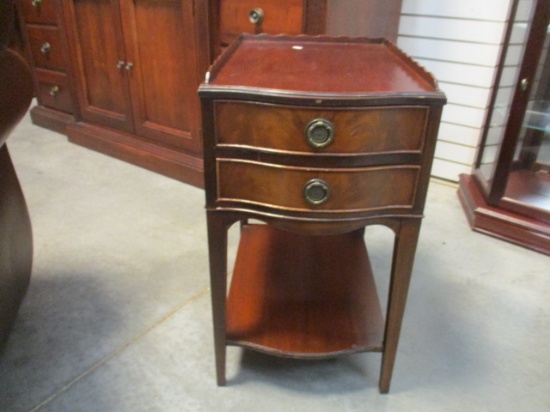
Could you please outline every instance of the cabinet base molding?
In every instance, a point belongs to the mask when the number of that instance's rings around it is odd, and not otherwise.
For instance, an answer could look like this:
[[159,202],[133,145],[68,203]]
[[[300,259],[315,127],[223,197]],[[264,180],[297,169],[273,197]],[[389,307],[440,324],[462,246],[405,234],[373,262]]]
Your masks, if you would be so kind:
[[111,129],[80,122],[67,125],[67,134],[70,142],[74,143],[144,168],[163,175],[200,188],[204,188],[203,175],[203,162],[200,158],[185,154],[179,151],[150,143],[138,139],[134,136]]
[[473,177],[469,175],[461,175],[458,196],[472,229],[478,232],[486,234],[511,243],[516,244],[550,256],[550,225],[513,212],[508,211],[488,205],[483,196]]
[[62,134],[67,134],[66,128],[68,124],[74,123],[75,120],[73,115],[65,113],[39,105],[37,105],[30,110],[30,114],[33,124],[49,129]]

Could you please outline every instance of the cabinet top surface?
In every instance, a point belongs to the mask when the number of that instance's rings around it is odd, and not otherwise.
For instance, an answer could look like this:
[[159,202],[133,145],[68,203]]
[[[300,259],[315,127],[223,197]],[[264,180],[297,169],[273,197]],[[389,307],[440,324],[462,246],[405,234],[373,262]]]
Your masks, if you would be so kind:
[[280,94],[339,96],[346,95],[375,96],[408,96],[429,97],[444,100],[444,95],[438,89],[436,80],[420,66],[389,42],[379,39],[361,39],[302,36],[261,36],[244,35],[231,46],[212,66],[207,76],[207,80],[201,87],[201,91],[214,90],[229,92],[267,93]]

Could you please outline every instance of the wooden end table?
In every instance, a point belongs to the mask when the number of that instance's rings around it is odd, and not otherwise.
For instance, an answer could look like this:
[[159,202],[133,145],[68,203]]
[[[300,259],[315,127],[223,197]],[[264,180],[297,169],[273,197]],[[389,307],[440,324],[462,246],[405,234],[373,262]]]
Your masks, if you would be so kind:
[[[243,35],[213,65],[199,91],[202,105],[206,201],[217,379],[219,386],[225,383],[225,345],[236,345],[280,356],[300,358],[320,358],[365,351],[383,352],[379,389],[388,393],[424,206],[442,108],[446,100],[433,77],[393,45],[383,40],[298,36]],[[384,321],[363,238],[364,227],[375,224],[384,225],[396,232],[388,304]],[[227,228],[241,221],[241,240],[228,293]]]

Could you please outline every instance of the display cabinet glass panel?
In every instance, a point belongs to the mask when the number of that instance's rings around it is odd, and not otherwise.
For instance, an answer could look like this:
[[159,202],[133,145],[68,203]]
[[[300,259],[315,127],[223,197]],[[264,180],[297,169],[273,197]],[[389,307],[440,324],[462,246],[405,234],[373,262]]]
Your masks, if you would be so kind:
[[549,53],[550,37],[549,30],[550,0],[515,0],[512,6],[510,18],[489,112],[474,170],[472,176],[461,176],[459,195],[473,229],[546,253],[550,254],[550,63]]

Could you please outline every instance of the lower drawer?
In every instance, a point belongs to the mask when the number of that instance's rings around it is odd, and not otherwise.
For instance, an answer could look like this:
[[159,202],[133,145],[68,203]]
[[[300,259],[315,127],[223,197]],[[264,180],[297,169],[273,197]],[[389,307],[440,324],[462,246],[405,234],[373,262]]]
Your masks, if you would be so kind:
[[411,209],[414,203],[420,167],[406,165],[363,168],[333,169],[290,167],[245,160],[227,159],[217,159],[218,182],[217,187],[217,200],[268,207],[282,210],[312,212],[363,212],[387,209]]
[[45,70],[36,69],[35,72],[37,83],[37,96],[38,100],[41,105],[69,113],[73,113],[74,109],[71,95],[68,84],[67,74]]

